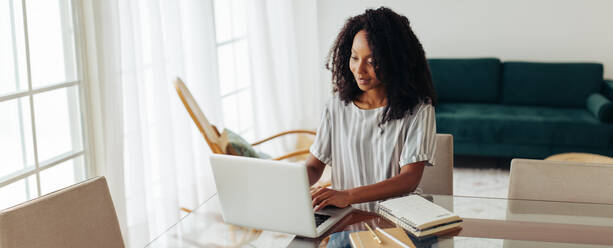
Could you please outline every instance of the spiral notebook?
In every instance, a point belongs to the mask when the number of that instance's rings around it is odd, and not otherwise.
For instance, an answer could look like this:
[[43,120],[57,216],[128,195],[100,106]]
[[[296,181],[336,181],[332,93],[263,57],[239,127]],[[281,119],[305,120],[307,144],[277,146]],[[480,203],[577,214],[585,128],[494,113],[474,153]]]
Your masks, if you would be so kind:
[[429,201],[418,195],[409,195],[409,196],[391,199],[378,203],[376,212],[383,217],[403,228],[416,237],[421,237],[440,232],[459,226],[463,222],[461,218],[448,210]]

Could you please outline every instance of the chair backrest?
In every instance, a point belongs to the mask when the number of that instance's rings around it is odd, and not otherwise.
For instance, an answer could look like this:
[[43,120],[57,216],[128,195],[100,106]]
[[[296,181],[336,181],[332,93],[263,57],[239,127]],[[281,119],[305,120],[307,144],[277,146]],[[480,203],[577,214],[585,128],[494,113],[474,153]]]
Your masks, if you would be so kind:
[[210,123],[203,113],[196,101],[191,94],[189,90],[180,78],[176,78],[174,85],[178,95],[189,114],[214,154],[227,154],[226,148],[228,144],[228,135],[225,131],[220,134],[216,127]]
[[450,134],[436,134],[436,142],[435,165],[426,167],[423,174],[421,181],[418,187],[422,189],[424,193],[431,194],[453,195],[453,136]]
[[553,201],[564,201],[613,204],[613,184],[611,183],[613,176],[613,165],[604,164],[555,161],[524,159],[513,159],[511,162],[508,197],[512,199],[546,200]]
[[[613,204],[613,185],[610,181],[613,177],[613,165],[580,162],[522,159],[512,159],[511,164],[508,197],[514,199],[600,203]],[[535,204],[530,201],[508,201],[506,219],[514,221],[533,221],[535,214],[545,214],[545,218],[549,218],[554,222],[559,220],[562,215],[565,220],[573,221],[576,217],[577,225],[585,221],[584,217],[574,216],[573,212],[589,216],[610,216],[608,208],[601,208],[595,204],[587,204],[593,207],[587,212],[580,212],[586,210],[586,205],[568,205],[563,208],[547,207],[541,204]],[[504,240],[503,247],[525,247],[529,246],[526,241],[510,240]],[[539,244],[539,247],[560,247],[552,243]]]
[[124,247],[123,241],[117,217],[105,178],[98,177],[43,196],[38,198],[4,210],[0,214],[0,248],[41,247],[53,248],[58,247]]

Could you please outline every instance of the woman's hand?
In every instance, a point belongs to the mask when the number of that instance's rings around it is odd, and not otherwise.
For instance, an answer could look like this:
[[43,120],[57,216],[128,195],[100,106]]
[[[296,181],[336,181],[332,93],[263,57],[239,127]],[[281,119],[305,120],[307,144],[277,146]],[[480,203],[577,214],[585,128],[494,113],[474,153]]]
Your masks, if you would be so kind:
[[351,203],[351,194],[347,191],[339,191],[327,188],[317,187],[311,190],[312,202],[315,212],[329,205],[332,205],[341,208],[348,207]]

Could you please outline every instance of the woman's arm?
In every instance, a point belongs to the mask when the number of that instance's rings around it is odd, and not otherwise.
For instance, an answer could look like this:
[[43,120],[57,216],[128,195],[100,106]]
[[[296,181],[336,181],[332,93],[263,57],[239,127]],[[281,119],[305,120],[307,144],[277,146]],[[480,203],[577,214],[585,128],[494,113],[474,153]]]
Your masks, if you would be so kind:
[[313,204],[316,212],[328,205],[333,205],[339,207],[345,207],[356,203],[360,203],[381,200],[396,196],[398,196],[412,192],[416,189],[421,179],[426,161],[422,161],[402,166],[399,174],[393,177],[375,184],[339,191],[327,188],[318,188],[312,192]]
[[309,184],[312,185],[316,183],[318,181],[322,174],[324,170],[326,165],[311,154],[309,154],[309,155],[305,164],[306,164],[307,171],[309,180]]

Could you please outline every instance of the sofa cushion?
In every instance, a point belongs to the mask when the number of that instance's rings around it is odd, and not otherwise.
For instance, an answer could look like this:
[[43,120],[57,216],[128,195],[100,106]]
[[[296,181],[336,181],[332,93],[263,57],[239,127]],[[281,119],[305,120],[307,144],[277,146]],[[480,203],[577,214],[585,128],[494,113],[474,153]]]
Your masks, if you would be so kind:
[[602,64],[594,63],[545,63],[523,62],[504,62],[502,68],[502,104],[531,105],[561,107],[584,107],[586,99],[591,93],[598,92],[603,81],[603,68]]
[[437,132],[442,133],[450,133],[454,135],[454,139],[459,142],[490,143],[533,145],[564,146],[603,147],[613,143],[613,125],[604,125],[593,116],[585,107],[579,108],[560,108],[517,106],[489,104],[468,104],[442,103],[436,108]]
[[573,152],[579,152],[599,154],[609,156],[613,156],[613,151],[608,147],[594,147],[543,145],[525,144],[527,145],[517,144],[485,143],[464,141],[464,142],[454,142],[454,153],[460,155],[483,156],[483,155],[513,158],[528,158],[543,159],[554,154]]
[[501,68],[500,60],[495,58],[481,58],[477,59],[428,59],[434,85],[438,96],[438,100],[442,102],[486,102],[491,103],[498,102]]
[[454,142],[454,150],[455,154],[478,156],[484,156],[482,155],[515,158],[529,158],[542,159],[554,153],[552,152],[553,148],[548,145],[522,144],[513,144],[491,143],[470,142],[467,141],[463,142]]

